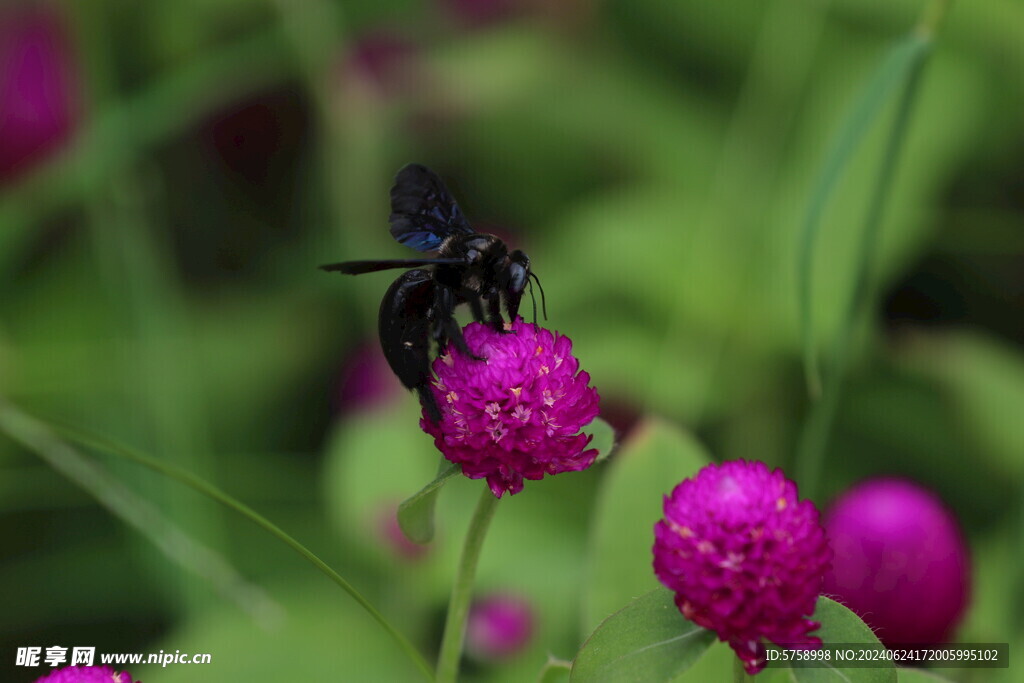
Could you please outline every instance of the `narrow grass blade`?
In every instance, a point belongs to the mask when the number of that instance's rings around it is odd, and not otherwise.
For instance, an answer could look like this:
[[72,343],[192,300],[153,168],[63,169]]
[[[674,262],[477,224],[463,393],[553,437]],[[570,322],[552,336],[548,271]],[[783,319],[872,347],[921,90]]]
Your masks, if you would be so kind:
[[825,156],[821,169],[817,176],[804,217],[799,240],[797,291],[804,355],[804,365],[809,394],[816,399],[822,394],[822,376],[814,334],[812,287],[814,246],[821,228],[822,215],[848,164],[858,149],[865,136],[897,91],[907,83],[910,73],[922,62],[931,40],[915,32],[892,48],[858,98]]
[[223,555],[193,538],[167,517],[152,503],[60,439],[45,425],[0,400],[0,429],[12,439],[37,455],[55,470],[87,492],[102,506],[129,526],[133,527],[161,551],[171,562],[206,581],[219,593],[236,604],[264,627],[272,626],[284,617],[283,609],[260,588],[243,578]]
[[[837,414],[842,387],[848,364],[851,339],[859,316],[868,298],[877,242],[885,207],[892,188],[897,164],[909,124],[910,116],[923,69],[932,44],[931,31],[917,29],[899,47],[900,98],[884,149],[883,157],[867,210],[858,250],[854,285],[831,350],[831,377],[821,400],[813,406],[801,434],[797,454],[797,475],[804,495],[814,498],[818,493],[828,437]],[[807,320],[806,335],[810,330],[810,306],[808,301],[806,310]],[[804,349],[814,358],[812,344]],[[805,280],[809,291],[809,274]],[[816,369],[816,362],[810,369]]]
[[[116,444],[74,428],[45,424],[27,415],[5,401],[0,400],[0,430],[10,434],[12,424],[16,434],[20,425],[23,430],[27,426],[37,432],[47,433],[51,429],[86,448],[93,449],[134,462],[180,482],[245,517],[284,543],[309,562],[352,597],[396,642],[428,680],[433,681],[433,673],[420,653],[408,639],[385,619],[379,611],[343,577],[311,551],[270,521],[244,504],[202,479],[169,463],[156,459],[130,448]],[[58,443],[56,437],[49,437]]]

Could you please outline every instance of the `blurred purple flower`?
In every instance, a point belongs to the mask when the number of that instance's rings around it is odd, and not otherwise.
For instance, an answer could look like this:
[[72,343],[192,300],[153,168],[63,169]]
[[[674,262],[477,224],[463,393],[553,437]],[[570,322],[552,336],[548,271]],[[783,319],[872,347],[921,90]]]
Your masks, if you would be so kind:
[[913,482],[892,478],[879,478],[863,482],[849,490],[835,502],[825,518],[825,525],[835,551],[834,568],[826,575],[825,589],[863,618],[885,644],[904,643],[932,644],[946,641],[966,607],[969,589],[969,553],[954,517],[938,497]]
[[534,615],[529,602],[520,598],[509,596],[493,596],[480,599],[474,602],[468,616],[466,636],[466,649],[468,654],[477,659],[484,660],[493,660],[509,658],[519,653],[528,645],[533,633]]
[[433,92],[435,84],[430,70],[422,57],[419,43],[409,35],[391,26],[385,26],[366,31],[351,41],[344,52],[338,56],[333,104],[344,116],[375,117],[379,115],[378,108],[392,106],[397,100],[419,102],[423,92]]
[[389,91],[401,81],[407,66],[418,51],[416,44],[404,35],[396,32],[383,29],[366,33],[356,40],[350,49],[347,64],[353,75],[372,84],[383,91]]
[[346,359],[340,373],[334,399],[335,413],[342,413],[357,410],[367,410],[383,406],[399,395],[401,386],[388,365],[377,343],[368,342],[357,347]]
[[36,680],[36,683],[134,683],[132,678],[128,672],[115,672],[110,666],[73,666],[57,670]]
[[721,641],[729,643],[751,676],[765,667],[766,651],[762,637],[784,645],[820,646],[820,639],[806,635],[820,626],[804,616],[812,614],[832,555],[815,506],[809,501],[799,502],[796,485],[779,469],[772,471],[762,462],[738,460],[704,466],[695,477],[681,482],[664,501],[664,518],[655,525],[654,569],[660,581],[676,594],[675,602],[683,616],[702,627],[716,632]]
[[69,139],[77,123],[79,106],[79,86],[74,51],[62,18],[52,9],[39,4],[0,9],[0,182],[8,181],[56,151]]
[[523,487],[523,479],[540,480],[544,475],[587,469],[598,455],[595,449],[585,450],[591,438],[579,431],[599,414],[598,391],[588,386],[590,375],[579,370],[570,339],[518,319],[501,333],[482,323],[471,323],[463,332],[469,348],[487,362],[468,359],[450,346],[432,364],[437,377],[430,386],[443,414],[437,426],[424,416],[420,426],[435,439],[435,444],[448,460],[461,465],[463,474],[471,478],[485,478],[495,496],[518,493]]

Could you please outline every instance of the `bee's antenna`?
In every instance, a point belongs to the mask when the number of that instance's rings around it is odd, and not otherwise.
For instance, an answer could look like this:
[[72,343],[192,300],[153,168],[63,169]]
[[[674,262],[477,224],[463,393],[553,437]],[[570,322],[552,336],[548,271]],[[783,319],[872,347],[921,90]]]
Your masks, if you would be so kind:
[[533,323],[535,327],[537,324],[537,312],[536,301],[532,287],[534,282],[527,280],[529,286],[529,290],[533,307]]
[[544,319],[547,320],[548,318],[546,307],[546,299],[544,291],[538,276],[531,271],[529,275],[531,277],[535,280],[541,293],[542,303],[542,308]]

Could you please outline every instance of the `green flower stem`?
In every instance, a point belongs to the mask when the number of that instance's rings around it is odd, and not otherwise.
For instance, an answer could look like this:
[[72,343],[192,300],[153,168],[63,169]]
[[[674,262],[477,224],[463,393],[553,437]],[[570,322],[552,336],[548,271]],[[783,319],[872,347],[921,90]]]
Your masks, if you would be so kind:
[[498,500],[488,488],[485,487],[475,510],[466,536],[450,599],[445,627],[437,665],[436,678],[437,683],[453,683],[457,680],[458,669],[463,647],[466,626],[476,569],[483,542],[497,506]]

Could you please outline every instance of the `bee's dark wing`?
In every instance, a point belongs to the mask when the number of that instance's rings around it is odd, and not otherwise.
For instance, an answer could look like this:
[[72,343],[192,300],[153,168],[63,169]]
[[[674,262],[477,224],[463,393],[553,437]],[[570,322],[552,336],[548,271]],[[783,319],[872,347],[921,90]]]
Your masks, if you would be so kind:
[[401,259],[353,261],[321,265],[319,269],[330,272],[338,272],[355,275],[390,269],[403,268],[409,268],[417,266],[455,264],[460,264],[466,262],[462,259],[452,258],[425,258],[423,259]]
[[391,234],[400,243],[423,252],[436,250],[447,237],[460,234],[474,234],[454,199],[439,177],[432,171],[419,164],[409,164],[398,172],[394,186],[391,190],[391,214],[389,219]]

